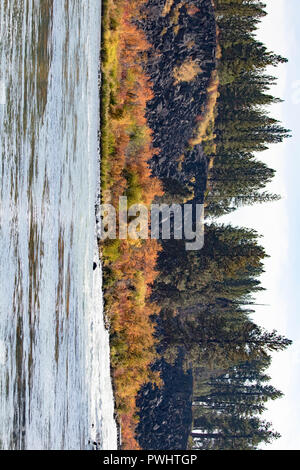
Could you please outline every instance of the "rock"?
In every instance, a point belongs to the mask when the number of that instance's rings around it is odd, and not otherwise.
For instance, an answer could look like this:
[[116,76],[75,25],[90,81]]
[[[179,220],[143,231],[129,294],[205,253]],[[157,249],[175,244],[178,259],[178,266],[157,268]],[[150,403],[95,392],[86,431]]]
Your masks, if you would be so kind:
[[145,386],[138,396],[137,404],[140,410],[140,422],[137,429],[138,440],[141,447],[146,450],[186,450],[188,439],[192,425],[192,402],[193,380],[191,371],[185,373],[182,368],[182,358],[179,358],[174,366],[169,365],[162,360],[156,367],[160,369],[164,384],[163,388],[152,388],[151,385]]
[[[153,46],[148,55],[147,73],[150,77],[154,88],[154,97],[148,104],[147,116],[150,128],[154,131],[154,144],[160,151],[151,164],[153,174],[161,178],[167,177],[171,174],[181,180],[186,168],[178,171],[178,158],[185,153],[196,125],[196,119],[202,112],[202,107],[206,99],[206,91],[212,70],[216,67],[215,53],[216,49],[216,24],[211,0],[191,0],[199,10],[195,15],[189,15],[185,5],[181,0],[174,0],[169,14],[162,16],[165,2],[160,0],[148,0],[145,18],[141,24],[147,36],[149,43]],[[196,60],[200,65],[202,72],[191,82],[175,83],[174,72],[175,67],[189,60]],[[185,183],[191,178],[204,171],[205,166],[197,164],[198,160],[188,153],[186,160],[189,169]],[[179,13],[178,22],[181,28],[178,34],[174,33],[174,17],[177,8]]]
[[[211,0],[190,0],[186,2],[179,0],[173,0],[170,12],[162,17],[165,0],[148,0],[141,25],[151,46],[149,50],[146,71],[153,84],[154,98],[148,103],[147,118],[150,127],[153,131],[153,145],[160,150],[150,163],[153,174],[163,181],[165,188],[171,195],[174,187],[174,194],[189,192],[193,180],[194,201],[203,203],[207,174],[207,161],[200,143],[190,150],[189,142],[196,126],[196,118],[202,114],[207,95],[206,91],[212,72],[216,67],[216,24],[213,6]],[[161,359],[155,366],[155,370],[160,370],[164,385],[161,389],[153,387],[149,384],[142,389],[137,400],[137,405],[140,410],[140,421],[136,431],[140,446],[146,450],[186,450],[192,425],[192,409],[193,379],[191,370],[185,373],[183,369],[183,359],[179,358],[175,365],[171,366]],[[201,72],[193,80],[176,82],[174,74],[175,68],[188,61],[195,61],[201,66]],[[186,5],[192,3],[199,9],[195,15],[189,15]],[[174,30],[174,20],[177,16],[177,31],[177,35]]]

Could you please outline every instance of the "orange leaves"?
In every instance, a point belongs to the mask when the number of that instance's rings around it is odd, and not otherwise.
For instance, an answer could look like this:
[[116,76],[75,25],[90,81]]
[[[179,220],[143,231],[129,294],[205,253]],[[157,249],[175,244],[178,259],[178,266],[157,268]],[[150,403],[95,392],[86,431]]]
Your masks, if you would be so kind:
[[121,419],[122,438],[122,442],[126,442],[126,448],[132,450],[140,450],[140,448],[135,438],[135,426],[136,424],[134,419],[134,415],[131,413],[127,413],[122,416]]
[[[118,212],[119,197],[126,195],[136,202],[140,202],[149,206],[155,197],[163,193],[159,180],[152,177],[148,162],[156,152],[152,146],[152,132],[147,123],[146,116],[147,103],[153,96],[151,85],[143,69],[143,57],[149,46],[142,31],[135,26],[133,19],[137,18],[140,7],[144,4],[144,0],[110,0],[110,12],[113,16],[106,24],[118,23],[117,28],[111,28],[110,35],[105,35],[116,47],[117,59],[112,62],[115,67],[109,75],[109,64],[104,70],[109,76],[110,94],[108,117],[106,131],[108,137],[110,152],[105,178],[107,186],[104,196],[106,202],[111,202]],[[153,316],[159,312],[157,306],[150,302],[151,286],[156,277],[156,261],[159,248],[158,241],[151,240],[122,240],[106,251],[104,243],[104,278],[106,310],[111,322],[111,355],[116,402],[122,430],[122,443],[124,449],[139,449],[135,437],[135,430],[137,419],[136,396],[143,384],[150,382],[160,383],[159,378],[151,371],[151,365],[156,359]],[[108,51],[111,44],[106,44]]]
[[114,138],[114,148],[113,161],[110,167],[111,190],[113,194],[112,202],[116,204],[119,196],[123,195],[126,182],[122,174],[124,169],[128,169],[138,175],[139,182],[142,187],[142,202],[149,205],[154,197],[162,193],[159,181],[151,176],[151,172],[148,163],[156,151],[152,148],[152,132],[148,126],[145,114],[147,103],[152,98],[153,94],[149,80],[144,72],[142,64],[142,55],[149,47],[143,32],[138,29],[132,21],[132,15],[137,13],[137,7],[143,5],[143,1],[128,2],[120,1],[114,2],[122,9],[123,13],[119,20],[118,31],[118,76],[117,91],[114,97],[114,103],[110,107],[110,129]]

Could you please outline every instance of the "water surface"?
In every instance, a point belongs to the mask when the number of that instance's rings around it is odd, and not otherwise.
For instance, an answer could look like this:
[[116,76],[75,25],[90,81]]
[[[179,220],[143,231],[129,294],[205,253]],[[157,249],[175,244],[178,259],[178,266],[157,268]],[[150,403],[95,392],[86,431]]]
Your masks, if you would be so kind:
[[[95,219],[95,203],[99,190],[98,131],[99,117],[98,72],[101,7],[100,0],[0,0],[0,82],[3,89],[0,108],[0,446],[4,449],[87,449],[89,438],[98,439],[103,449],[114,449],[116,445],[116,428],[113,416],[113,397],[110,378],[108,334],[104,327],[100,269],[97,249]],[[97,269],[93,272],[93,261],[97,261]]]

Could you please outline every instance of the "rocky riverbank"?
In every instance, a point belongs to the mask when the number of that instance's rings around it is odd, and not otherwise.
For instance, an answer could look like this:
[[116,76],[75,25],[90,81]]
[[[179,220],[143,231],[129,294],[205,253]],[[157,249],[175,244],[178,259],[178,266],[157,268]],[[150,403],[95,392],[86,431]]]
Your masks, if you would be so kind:
[[[163,183],[169,202],[183,202],[184,198],[203,203],[207,177],[207,160],[201,144],[191,145],[191,141],[198,123],[202,118],[207,96],[207,90],[213,72],[216,68],[216,24],[213,6],[211,0],[179,1],[149,0],[143,11],[143,19],[140,23],[152,47],[147,52],[147,73],[153,83],[154,97],[148,104],[147,113],[148,124],[153,131],[153,142],[158,152],[152,159],[150,164],[153,172]],[[183,360],[179,357],[172,366],[163,360],[155,364],[155,370],[159,370],[164,383],[162,388],[147,385],[140,393],[137,404],[140,409],[140,422],[138,426],[138,441],[143,449],[186,449],[192,426],[192,409],[193,377],[191,371],[183,372]],[[163,351],[164,332],[160,328],[161,344],[159,349]]]

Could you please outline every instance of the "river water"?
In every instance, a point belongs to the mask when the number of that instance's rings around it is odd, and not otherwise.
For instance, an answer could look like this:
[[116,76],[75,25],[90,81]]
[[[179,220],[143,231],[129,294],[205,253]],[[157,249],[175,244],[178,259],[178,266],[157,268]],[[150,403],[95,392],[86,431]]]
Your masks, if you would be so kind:
[[[89,439],[98,440],[102,449],[116,449],[117,441],[113,396],[110,377],[109,338],[103,322],[102,276],[98,256],[96,237],[95,204],[99,190],[98,128],[99,118],[98,66],[101,11],[101,0],[0,0],[0,266],[0,449],[90,449]],[[98,269],[92,269],[95,260]]]

